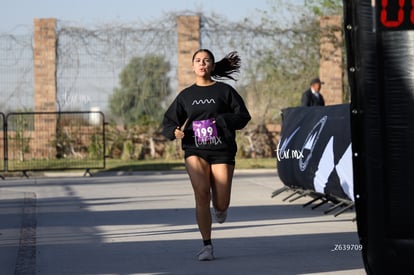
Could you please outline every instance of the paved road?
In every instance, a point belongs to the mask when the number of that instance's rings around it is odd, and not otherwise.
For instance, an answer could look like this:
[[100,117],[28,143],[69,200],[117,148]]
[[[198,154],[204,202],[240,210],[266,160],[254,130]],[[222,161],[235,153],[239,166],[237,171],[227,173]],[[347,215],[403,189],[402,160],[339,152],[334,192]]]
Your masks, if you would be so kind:
[[365,274],[360,253],[354,249],[333,251],[337,245],[357,246],[358,242],[353,212],[347,212],[337,217],[322,214],[327,205],[314,210],[301,207],[309,198],[300,199],[292,203],[282,201],[288,192],[271,199],[271,193],[283,185],[275,173],[268,170],[237,171],[234,180],[231,206],[227,223],[214,225],[213,238],[217,260],[210,262],[198,262],[195,255],[201,247],[200,237],[194,218],[194,199],[187,175],[181,172],[137,173],[130,175],[99,174],[92,177],[55,177],[23,179],[7,179],[0,182],[0,274],[37,274],[41,275],[82,274],[252,274],[317,274],[354,275]]

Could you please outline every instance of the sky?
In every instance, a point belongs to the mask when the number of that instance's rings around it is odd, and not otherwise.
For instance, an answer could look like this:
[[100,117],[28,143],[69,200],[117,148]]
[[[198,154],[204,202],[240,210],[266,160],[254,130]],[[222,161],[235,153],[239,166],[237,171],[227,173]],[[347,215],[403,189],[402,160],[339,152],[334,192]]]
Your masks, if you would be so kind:
[[82,24],[93,24],[117,22],[151,21],[160,18],[167,13],[183,11],[200,12],[208,14],[215,13],[223,16],[232,21],[237,21],[244,18],[257,15],[257,10],[267,10],[270,6],[271,0],[160,0],[7,0],[2,3],[0,11],[0,32],[15,32],[22,28],[32,28],[34,18],[55,18],[64,21]]

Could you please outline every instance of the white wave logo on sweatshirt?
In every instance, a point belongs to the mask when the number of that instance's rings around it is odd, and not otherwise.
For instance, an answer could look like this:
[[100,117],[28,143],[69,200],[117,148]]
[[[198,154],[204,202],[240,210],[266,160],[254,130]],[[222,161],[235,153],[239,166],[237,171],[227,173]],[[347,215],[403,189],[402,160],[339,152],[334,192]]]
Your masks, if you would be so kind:
[[192,103],[192,105],[208,104],[217,103],[213,100],[215,99],[206,99],[202,100],[194,100]]

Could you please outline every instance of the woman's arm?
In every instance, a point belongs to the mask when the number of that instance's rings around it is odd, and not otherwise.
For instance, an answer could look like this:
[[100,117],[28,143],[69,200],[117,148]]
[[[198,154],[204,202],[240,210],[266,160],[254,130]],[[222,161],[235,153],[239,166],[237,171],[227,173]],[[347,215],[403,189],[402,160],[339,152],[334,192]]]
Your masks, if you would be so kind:
[[177,97],[172,103],[167,110],[164,115],[163,122],[162,121],[163,128],[162,133],[166,138],[170,140],[174,140],[176,138],[174,133],[176,129],[183,125],[187,118],[187,116],[183,107],[179,102],[179,98]]
[[232,112],[221,114],[216,117],[216,122],[220,127],[227,128],[234,130],[239,130],[245,127],[251,119],[251,117],[249,113],[241,96],[233,89],[232,89],[230,94],[229,103],[230,108]]

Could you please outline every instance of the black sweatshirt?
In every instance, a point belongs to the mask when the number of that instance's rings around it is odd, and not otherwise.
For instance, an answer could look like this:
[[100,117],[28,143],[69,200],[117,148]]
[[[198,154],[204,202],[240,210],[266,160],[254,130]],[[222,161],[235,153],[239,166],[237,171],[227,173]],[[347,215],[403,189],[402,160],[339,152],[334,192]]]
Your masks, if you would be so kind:
[[175,139],[174,130],[178,127],[182,127],[185,122],[184,132],[185,136],[182,140],[182,149],[201,150],[213,150],[226,151],[231,154],[235,154],[237,150],[235,138],[235,131],[244,128],[251,118],[242,98],[232,86],[221,82],[217,82],[209,86],[198,86],[194,84],[180,92],[166,112],[163,121],[163,135],[167,138],[171,140]]

